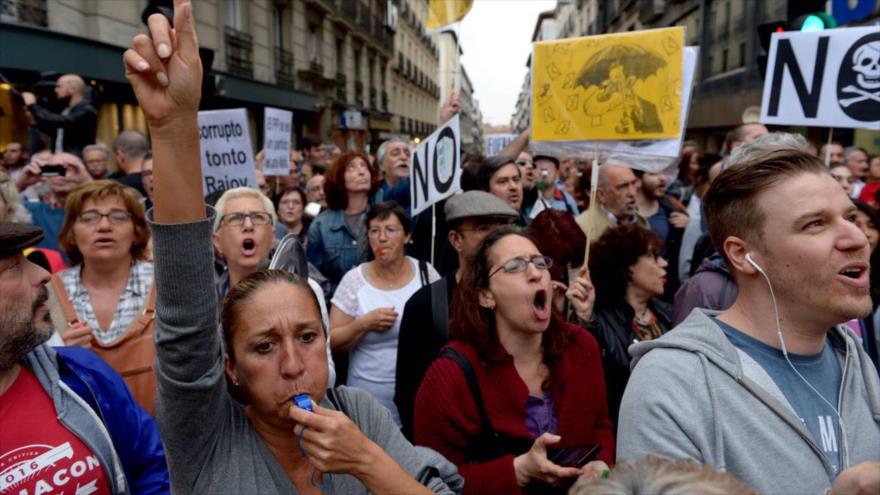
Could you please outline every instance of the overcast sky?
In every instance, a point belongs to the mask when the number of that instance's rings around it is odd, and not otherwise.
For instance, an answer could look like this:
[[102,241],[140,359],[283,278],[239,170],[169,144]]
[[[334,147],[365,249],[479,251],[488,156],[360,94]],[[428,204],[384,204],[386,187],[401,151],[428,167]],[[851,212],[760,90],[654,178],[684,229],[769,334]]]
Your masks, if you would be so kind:
[[525,65],[531,49],[531,38],[539,12],[555,8],[556,0],[475,0],[473,7],[461,24],[460,36],[463,53],[462,62],[474,87],[475,95],[483,115],[484,122],[496,125],[509,124],[527,69]]

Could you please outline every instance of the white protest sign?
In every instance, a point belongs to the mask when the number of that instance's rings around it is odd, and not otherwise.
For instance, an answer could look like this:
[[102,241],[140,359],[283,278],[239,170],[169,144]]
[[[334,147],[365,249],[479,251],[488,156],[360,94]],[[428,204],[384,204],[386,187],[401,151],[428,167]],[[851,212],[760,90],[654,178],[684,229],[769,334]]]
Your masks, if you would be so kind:
[[761,123],[774,124],[875,129],[880,131],[880,26],[867,26],[811,32],[773,32],[764,83],[761,117]]
[[290,172],[289,168],[291,141],[292,112],[266,106],[264,118],[264,161],[263,170],[265,176],[287,176]]
[[516,138],[516,134],[502,133],[498,133],[496,134],[486,134],[484,137],[484,142],[485,156],[492,156],[500,154],[504,147]]
[[202,111],[198,112],[198,122],[200,134],[201,162],[205,195],[218,191],[240,187],[257,188],[254,160],[249,131],[246,110],[241,108],[224,110]]
[[460,190],[461,165],[460,160],[460,125],[458,113],[421,143],[412,154],[410,166],[412,215],[414,216],[433,204],[452,195]]

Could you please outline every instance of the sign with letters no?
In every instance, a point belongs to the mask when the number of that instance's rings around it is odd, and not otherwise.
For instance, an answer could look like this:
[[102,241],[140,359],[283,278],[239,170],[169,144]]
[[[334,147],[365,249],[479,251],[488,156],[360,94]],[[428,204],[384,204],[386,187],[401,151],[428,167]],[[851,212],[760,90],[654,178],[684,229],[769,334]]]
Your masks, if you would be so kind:
[[433,204],[452,195],[460,190],[461,165],[460,158],[460,117],[456,114],[421,143],[412,154],[410,166],[412,216],[416,215]]
[[880,26],[844,28],[813,32],[785,32],[772,35],[767,71],[764,80],[761,121],[766,124],[799,125],[871,129],[880,131]]

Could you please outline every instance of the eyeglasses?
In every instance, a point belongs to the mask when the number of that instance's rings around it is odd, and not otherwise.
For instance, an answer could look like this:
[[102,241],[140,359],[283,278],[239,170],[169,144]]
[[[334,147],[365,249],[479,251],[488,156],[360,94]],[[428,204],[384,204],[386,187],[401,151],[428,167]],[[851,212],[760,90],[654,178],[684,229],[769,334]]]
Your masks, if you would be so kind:
[[649,249],[643,256],[651,257],[654,261],[658,261],[661,257],[660,253],[659,253],[653,249]]
[[101,213],[96,210],[89,210],[82,213],[76,219],[82,224],[88,226],[96,226],[106,216],[112,225],[120,225],[129,221],[132,216],[129,212],[119,209],[114,209],[107,213]]
[[368,236],[374,238],[379,237],[383,231],[386,237],[393,237],[398,235],[402,233],[404,229],[397,227],[384,227],[386,228],[373,227],[368,230]]
[[490,278],[502,270],[508,273],[519,273],[525,271],[529,263],[533,264],[538,270],[547,270],[553,266],[553,260],[548,257],[540,255],[535,255],[528,258],[517,257],[506,262],[500,267],[491,273],[488,278]]
[[272,216],[265,212],[237,212],[224,215],[221,219],[221,224],[233,227],[239,227],[243,225],[246,218],[249,218],[254,226],[261,226],[270,224],[272,220]]

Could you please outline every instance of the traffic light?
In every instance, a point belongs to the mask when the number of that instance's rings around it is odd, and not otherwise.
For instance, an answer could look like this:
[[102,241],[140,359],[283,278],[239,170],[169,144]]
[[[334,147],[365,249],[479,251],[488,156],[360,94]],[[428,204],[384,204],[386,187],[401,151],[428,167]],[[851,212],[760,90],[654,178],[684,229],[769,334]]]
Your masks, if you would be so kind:
[[820,31],[837,27],[835,19],[825,12],[814,12],[797,17],[789,25],[789,30],[793,30],[805,32],[816,31]]

